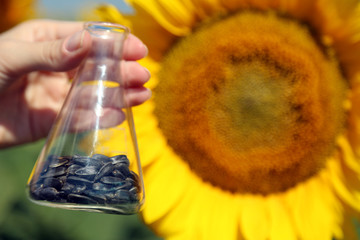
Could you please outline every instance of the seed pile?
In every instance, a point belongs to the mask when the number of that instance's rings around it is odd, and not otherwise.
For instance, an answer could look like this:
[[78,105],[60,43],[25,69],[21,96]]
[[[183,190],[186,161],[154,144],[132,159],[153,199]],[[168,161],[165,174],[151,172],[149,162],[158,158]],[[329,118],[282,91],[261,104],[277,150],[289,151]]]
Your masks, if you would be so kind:
[[135,172],[129,170],[129,161],[126,155],[120,155],[109,157],[100,154],[96,154],[90,157],[88,156],[49,156],[37,181],[30,183],[30,195],[35,200],[43,200],[53,202],[97,205],[126,204],[133,204],[139,202],[139,198],[140,188],[138,176]]

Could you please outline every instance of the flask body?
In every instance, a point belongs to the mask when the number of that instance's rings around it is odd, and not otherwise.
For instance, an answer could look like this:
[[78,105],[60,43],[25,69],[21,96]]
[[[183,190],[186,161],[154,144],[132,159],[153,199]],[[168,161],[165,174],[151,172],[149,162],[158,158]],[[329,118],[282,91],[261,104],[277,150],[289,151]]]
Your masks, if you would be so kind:
[[[139,212],[144,202],[144,187],[134,124],[131,108],[127,104],[125,87],[121,77],[121,63],[123,43],[128,33],[128,29],[120,25],[100,22],[87,22],[84,29],[89,33],[92,39],[92,46],[88,55],[79,68],[62,108],[57,117],[45,144],[37,160],[28,182],[28,191],[30,200],[42,205],[70,209],[120,214],[133,214]],[[103,145],[103,142],[115,144],[111,146]]]

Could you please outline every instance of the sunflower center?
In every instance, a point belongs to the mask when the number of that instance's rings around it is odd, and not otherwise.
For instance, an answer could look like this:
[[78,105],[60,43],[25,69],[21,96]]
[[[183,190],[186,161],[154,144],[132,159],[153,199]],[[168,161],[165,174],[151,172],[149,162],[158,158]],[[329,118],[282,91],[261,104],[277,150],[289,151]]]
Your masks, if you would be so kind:
[[335,148],[335,138],[344,129],[345,113],[343,106],[347,87],[334,56],[314,38],[305,25],[270,13],[242,12],[237,14],[205,24],[173,46],[164,58],[159,77],[159,83],[154,92],[155,98],[155,114],[159,121],[159,125],[173,150],[182,157],[199,177],[213,185],[232,192],[245,192],[267,194],[284,191],[306,180],[319,172]]

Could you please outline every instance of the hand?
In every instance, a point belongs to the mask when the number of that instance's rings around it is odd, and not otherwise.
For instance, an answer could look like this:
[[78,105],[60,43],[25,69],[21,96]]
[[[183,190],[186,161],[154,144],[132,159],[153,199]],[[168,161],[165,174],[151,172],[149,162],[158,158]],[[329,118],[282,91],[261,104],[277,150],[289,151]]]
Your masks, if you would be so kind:
[[[43,20],[34,20],[25,22],[6,32],[0,34],[0,147],[5,147],[37,140],[47,135],[70,87],[69,79],[88,52],[91,44],[90,36],[86,34],[80,34],[84,24],[80,22],[70,22]],[[142,85],[150,78],[149,72],[135,61],[147,56],[147,48],[136,36],[130,35],[125,42],[124,51],[123,79],[129,87],[128,102],[132,105],[140,104],[150,98],[151,92]]]

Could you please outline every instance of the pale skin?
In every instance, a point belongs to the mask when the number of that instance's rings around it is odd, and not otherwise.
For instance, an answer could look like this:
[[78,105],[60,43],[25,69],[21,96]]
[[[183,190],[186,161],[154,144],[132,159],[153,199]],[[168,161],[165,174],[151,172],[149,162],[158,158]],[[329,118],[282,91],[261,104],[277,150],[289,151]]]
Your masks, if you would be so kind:
[[[91,37],[85,32],[81,32],[83,28],[83,22],[71,22],[44,20],[32,20],[21,24],[6,32],[0,34],[0,148],[31,142],[46,137],[70,87],[70,79],[75,71],[90,49]],[[131,34],[126,40],[124,46],[122,73],[127,87],[127,100],[130,106],[142,104],[151,97],[151,91],[143,86],[150,78],[149,72],[135,61],[147,56],[147,47],[135,36]]]

